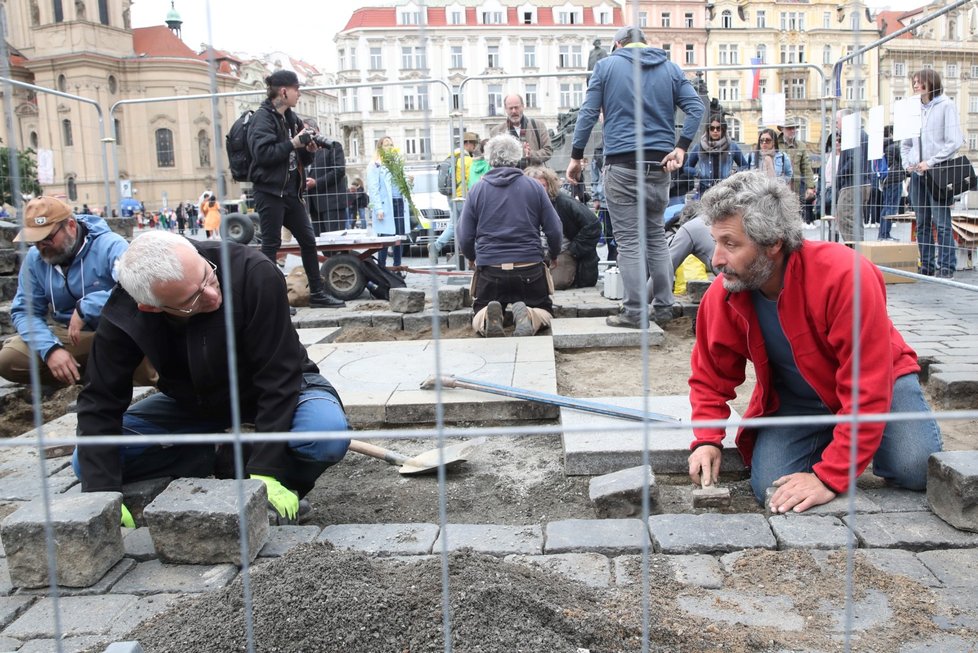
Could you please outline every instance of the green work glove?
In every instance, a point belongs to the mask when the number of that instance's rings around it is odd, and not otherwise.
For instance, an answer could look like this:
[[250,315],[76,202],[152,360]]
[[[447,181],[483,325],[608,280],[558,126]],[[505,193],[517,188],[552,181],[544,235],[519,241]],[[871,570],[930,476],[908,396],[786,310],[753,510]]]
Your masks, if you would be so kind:
[[121,526],[128,528],[136,528],[134,520],[128,508],[123,504],[121,506]]
[[252,474],[249,478],[260,480],[265,483],[268,497],[268,501],[281,516],[291,520],[295,520],[298,512],[299,502],[298,496],[293,492],[281,484],[275,477]]

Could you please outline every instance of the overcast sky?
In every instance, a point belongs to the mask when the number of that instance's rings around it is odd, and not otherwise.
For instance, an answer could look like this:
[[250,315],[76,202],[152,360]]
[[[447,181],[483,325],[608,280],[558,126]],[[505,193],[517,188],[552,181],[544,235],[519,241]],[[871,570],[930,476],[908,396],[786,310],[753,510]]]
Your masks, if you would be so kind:
[[[212,42],[218,49],[255,54],[273,51],[282,51],[329,71],[335,68],[335,34],[345,26],[355,8],[362,6],[394,5],[393,0],[274,0],[257,5],[239,0],[176,0],[175,5],[183,20],[182,33],[184,42],[197,51],[201,43]],[[130,20],[134,27],[162,25],[170,8],[170,0],[133,0]],[[872,0],[866,3],[871,9],[884,8],[903,10],[921,6],[927,2],[900,0]],[[213,26],[208,33],[208,5]],[[630,3],[626,7],[627,17],[633,9]]]

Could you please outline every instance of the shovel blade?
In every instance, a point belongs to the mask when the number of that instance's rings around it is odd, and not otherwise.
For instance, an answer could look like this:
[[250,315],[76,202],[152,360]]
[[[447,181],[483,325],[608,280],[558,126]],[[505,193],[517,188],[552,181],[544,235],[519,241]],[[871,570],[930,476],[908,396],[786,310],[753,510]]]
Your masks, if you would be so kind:
[[477,447],[485,442],[485,438],[477,438],[464,442],[451,445],[440,449],[436,448],[422,453],[406,460],[399,470],[402,475],[412,475],[436,472],[440,463],[444,464],[446,471],[453,469],[466,461],[469,454]]

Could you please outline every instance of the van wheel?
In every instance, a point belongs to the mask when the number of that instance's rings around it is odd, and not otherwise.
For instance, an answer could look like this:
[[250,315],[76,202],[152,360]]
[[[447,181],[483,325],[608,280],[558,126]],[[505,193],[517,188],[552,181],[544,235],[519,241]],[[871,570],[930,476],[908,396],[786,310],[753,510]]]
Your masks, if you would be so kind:
[[231,213],[222,218],[220,230],[222,238],[241,244],[249,244],[255,235],[255,227],[250,217],[241,213]]
[[358,258],[351,254],[337,254],[329,257],[321,266],[321,272],[327,292],[340,299],[346,300],[355,299],[361,295],[366,285],[366,278]]

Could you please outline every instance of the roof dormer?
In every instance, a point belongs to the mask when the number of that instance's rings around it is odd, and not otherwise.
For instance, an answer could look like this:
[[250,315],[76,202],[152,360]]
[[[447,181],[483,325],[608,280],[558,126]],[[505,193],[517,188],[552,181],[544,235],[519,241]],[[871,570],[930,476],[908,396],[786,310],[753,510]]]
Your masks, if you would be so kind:
[[397,9],[397,24],[400,26],[415,26],[427,24],[426,7],[420,7],[412,1]]

